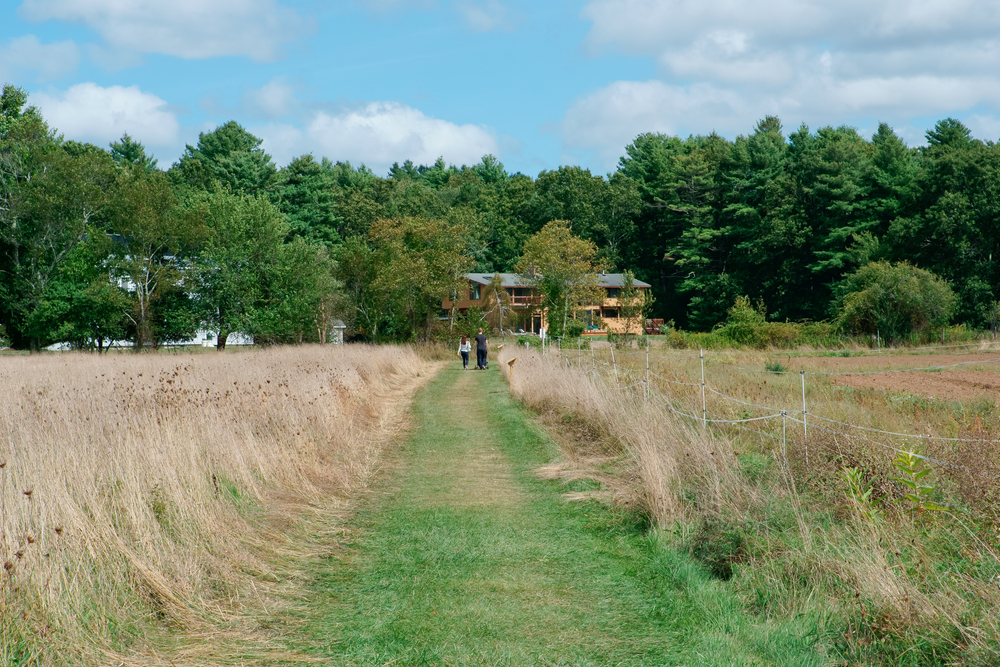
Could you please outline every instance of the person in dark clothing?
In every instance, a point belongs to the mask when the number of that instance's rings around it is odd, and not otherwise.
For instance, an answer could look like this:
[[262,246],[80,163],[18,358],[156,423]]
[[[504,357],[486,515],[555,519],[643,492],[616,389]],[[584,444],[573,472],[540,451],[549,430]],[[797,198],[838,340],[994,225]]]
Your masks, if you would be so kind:
[[485,370],[487,365],[488,341],[481,328],[480,328],[475,339],[477,347],[477,369]]

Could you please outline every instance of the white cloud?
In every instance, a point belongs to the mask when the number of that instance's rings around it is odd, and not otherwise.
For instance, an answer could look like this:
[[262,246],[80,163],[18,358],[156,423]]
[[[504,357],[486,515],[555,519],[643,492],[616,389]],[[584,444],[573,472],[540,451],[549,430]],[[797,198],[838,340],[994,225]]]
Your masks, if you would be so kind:
[[184,58],[203,58],[228,55],[245,56],[259,62],[276,60],[280,55],[281,47],[298,39],[313,30],[313,22],[303,17],[296,11],[269,0],[174,0],[170,2],[159,0],[25,0],[19,11],[25,19],[37,21],[55,19],[82,23],[98,32],[113,49],[178,56]]
[[643,82],[619,81],[577,101],[566,114],[560,128],[566,147],[575,150],[595,149],[605,166],[613,165],[623,148],[641,132],[659,132],[667,134],[685,133],[694,118],[709,131],[716,129],[723,131],[729,130],[733,119],[745,114],[744,101],[734,94],[705,84],[700,84],[686,88],[668,85],[654,80]]
[[248,91],[244,97],[244,106],[253,113],[269,118],[279,118],[292,112],[298,104],[295,95],[296,87],[288,83],[284,77],[279,77],[271,81],[260,88]]
[[409,159],[417,163],[431,163],[441,155],[449,162],[473,164],[485,154],[497,152],[497,142],[492,134],[480,126],[468,124],[460,125],[426,116],[418,110],[396,102],[373,102],[360,109],[337,115],[319,112],[307,128],[308,135],[323,149],[325,154],[338,159],[345,158],[385,167],[393,162]]
[[0,44],[0,79],[12,79],[21,72],[34,71],[40,80],[52,80],[74,71],[78,67],[80,60],[80,49],[73,41],[66,41],[48,44],[41,43],[35,35],[26,35],[14,39],[6,44]]
[[180,126],[175,115],[164,100],[152,94],[142,92],[137,86],[126,87],[118,86],[102,87],[92,83],[81,83],[71,87],[64,92],[31,94],[30,102],[38,106],[49,124],[70,139],[89,142],[105,146],[126,132],[149,147],[172,146],[178,142]]
[[514,27],[514,21],[507,9],[499,0],[455,0],[454,5],[456,9],[470,27],[477,32],[503,31],[511,31]]
[[[451,0],[448,4],[452,10],[456,12],[472,30],[479,32],[504,31],[510,32],[515,28],[517,22],[513,13],[507,8],[510,3],[503,0]],[[369,13],[377,17],[398,17],[405,11],[420,11],[427,12],[437,10],[440,5],[439,0],[356,0],[356,4]]]
[[424,11],[430,11],[436,9],[438,5],[437,0],[355,0],[355,4],[371,15],[378,17],[387,17],[400,14],[400,12],[409,10]]
[[379,173],[385,173],[393,162],[402,162],[408,159],[419,164],[431,164],[441,155],[449,163],[472,164],[488,153],[498,154],[498,142],[492,132],[478,125],[461,125],[427,116],[418,110],[397,102],[373,102],[358,108],[336,113],[317,111],[302,130],[288,124],[273,124],[252,128],[253,132],[264,139],[264,147],[280,165],[303,153],[311,153],[338,161],[348,160],[355,164],[364,163]]
[[975,137],[996,141],[1000,134],[1000,116],[994,115],[974,114],[963,120]]
[[730,136],[751,131],[755,121],[768,114],[777,114],[789,128],[804,122],[814,128],[826,124],[855,124],[865,126],[882,119],[914,136],[911,120],[918,117],[970,114],[974,110],[992,112],[982,116],[982,128],[1000,112],[1000,0],[887,0],[879,3],[868,0],[773,0],[766,4],[727,0],[589,0],[581,15],[593,23],[584,48],[594,56],[610,51],[651,58],[660,66],[657,81],[617,81],[580,99],[567,112],[560,127],[566,149],[596,151],[609,163],[638,132],[651,131],[704,134],[715,130]]

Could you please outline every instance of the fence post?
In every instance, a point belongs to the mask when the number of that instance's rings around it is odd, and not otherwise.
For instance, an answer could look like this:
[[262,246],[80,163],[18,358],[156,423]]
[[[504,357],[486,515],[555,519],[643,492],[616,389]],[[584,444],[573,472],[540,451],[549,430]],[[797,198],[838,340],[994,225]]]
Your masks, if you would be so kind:
[[647,333],[646,343],[647,341],[646,350],[646,368],[645,372],[644,395],[644,399],[648,402],[649,394],[649,339]]
[[620,388],[620,381],[614,354],[614,344],[611,342],[610,346],[612,362],[614,369],[616,379],[616,383]]
[[589,343],[592,354],[592,370],[596,372],[596,361],[595,350],[593,344],[591,343],[593,342]]
[[880,332],[881,331],[877,330],[877,341],[878,351],[879,355],[881,351],[880,338]]
[[703,429],[707,429],[707,414],[706,391],[704,363],[704,352],[703,348],[700,348],[701,379],[701,386],[702,402],[703,406],[702,410],[703,416]]
[[808,437],[807,420],[806,398],[805,389],[805,370],[800,371],[802,391],[802,410],[804,435],[805,453],[806,464],[808,467],[808,448],[807,435]]
[[582,340],[578,338],[578,367],[582,369]]
[[786,442],[786,410],[782,408],[782,457],[787,470]]

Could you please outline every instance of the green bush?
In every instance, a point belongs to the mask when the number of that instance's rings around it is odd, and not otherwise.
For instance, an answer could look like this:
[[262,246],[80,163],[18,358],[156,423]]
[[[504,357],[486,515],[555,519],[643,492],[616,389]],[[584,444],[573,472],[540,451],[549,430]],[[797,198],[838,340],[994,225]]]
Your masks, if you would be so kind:
[[586,329],[586,325],[580,320],[569,320],[565,328],[564,335],[565,338],[575,339],[580,337]]
[[747,296],[738,296],[735,301],[734,305],[729,309],[726,323],[718,329],[718,332],[735,343],[755,347],[764,347],[769,336],[763,301],[759,301],[755,307]]
[[914,333],[920,333],[931,327],[943,327],[948,323],[957,305],[957,297],[945,281],[934,274],[905,262],[894,264],[884,261],[870,263],[845,278],[837,290],[838,295],[833,305],[837,326],[845,331],[856,334],[874,334],[878,331],[884,338],[897,340]]

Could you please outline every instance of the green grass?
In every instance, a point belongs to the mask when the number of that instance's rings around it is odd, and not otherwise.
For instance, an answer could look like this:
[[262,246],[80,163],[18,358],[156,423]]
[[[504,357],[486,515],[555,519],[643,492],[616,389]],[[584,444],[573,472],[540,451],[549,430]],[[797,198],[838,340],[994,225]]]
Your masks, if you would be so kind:
[[568,488],[536,477],[532,470],[556,457],[557,447],[535,424],[531,416],[510,399],[499,372],[464,372],[447,369],[417,396],[414,408],[415,427],[396,470],[356,517],[357,533],[344,554],[314,564],[313,602],[319,611],[307,621],[306,632],[318,655],[337,665],[827,665],[819,647],[824,637],[814,621],[767,622],[747,614],[742,603],[700,565],[668,546],[674,542],[649,531],[641,517],[593,502],[569,503],[560,496]]

